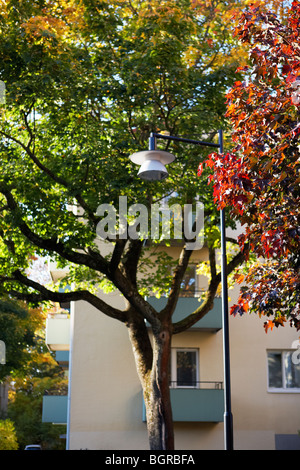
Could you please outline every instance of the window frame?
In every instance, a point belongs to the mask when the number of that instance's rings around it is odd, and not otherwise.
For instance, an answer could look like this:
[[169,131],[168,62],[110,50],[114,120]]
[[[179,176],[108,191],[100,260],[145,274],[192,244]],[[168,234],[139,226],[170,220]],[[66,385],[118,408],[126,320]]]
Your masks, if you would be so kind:
[[[199,355],[200,353],[199,348],[187,347],[175,347],[171,349],[171,354],[170,377],[170,388],[179,389],[196,389],[200,387],[200,381],[199,376],[200,378],[199,363]],[[177,374],[177,352],[196,352],[196,381],[195,385],[178,385],[177,382],[178,381]]]
[[[300,393],[300,387],[290,387],[290,388],[286,386],[287,380],[286,375],[285,362],[285,358],[286,354],[290,354],[296,351],[293,349],[289,349],[281,350],[269,349],[271,350],[267,350],[267,391],[270,393]],[[270,384],[270,379],[269,358],[269,354],[280,354],[281,356],[281,369],[282,387],[270,387],[269,382]]]

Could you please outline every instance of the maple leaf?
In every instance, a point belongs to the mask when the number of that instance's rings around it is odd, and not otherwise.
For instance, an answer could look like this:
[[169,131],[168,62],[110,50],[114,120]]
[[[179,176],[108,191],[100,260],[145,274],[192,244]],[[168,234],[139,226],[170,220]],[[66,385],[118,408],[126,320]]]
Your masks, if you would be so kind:
[[273,321],[270,320],[264,324],[265,329],[266,333],[270,328],[271,330],[272,331],[275,325],[273,322]]

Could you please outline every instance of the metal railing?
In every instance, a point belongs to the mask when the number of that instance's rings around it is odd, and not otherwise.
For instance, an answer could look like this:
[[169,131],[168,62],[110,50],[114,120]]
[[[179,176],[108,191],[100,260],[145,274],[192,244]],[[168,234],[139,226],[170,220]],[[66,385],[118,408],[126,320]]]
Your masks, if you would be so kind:
[[170,388],[183,388],[204,389],[223,389],[223,382],[221,381],[216,381],[218,382],[212,381],[170,381]]
[[[202,294],[206,292],[206,289],[202,288],[196,289],[181,288],[179,296],[179,298],[197,298],[201,297]],[[169,295],[169,293],[165,293],[167,292],[161,294],[161,297],[168,297]],[[220,294],[216,294],[215,298],[220,298]],[[150,294],[149,297],[155,297],[155,295],[154,294]]]
[[67,396],[68,394],[68,384],[62,384],[62,385],[56,388],[48,389],[44,391],[44,396]]

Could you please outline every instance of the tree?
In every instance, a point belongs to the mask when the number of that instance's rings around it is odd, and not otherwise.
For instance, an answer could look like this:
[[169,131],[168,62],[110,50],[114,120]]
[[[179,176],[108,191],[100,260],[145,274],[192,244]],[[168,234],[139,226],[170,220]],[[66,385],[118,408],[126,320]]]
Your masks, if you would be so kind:
[[18,445],[16,437],[16,435],[13,423],[9,420],[8,419],[4,420],[0,420],[0,450],[16,450],[18,449]]
[[[234,0],[224,2],[187,0],[145,1],[54,0],[50,3],[42,0],[10,0],[1,5],[1,30],[0,72],[7,89],[1,124],[0,228],[1,242],[1,291],[34,304],[47,300],[58,302],[84,300],[106,315],[124,323],[128,330],[145,399],[150,449],[173,449],[174,443],[168,377],[171,335],[185,331],[210,311],[221,281],[215,259],[220,236],[218,227],[219,215],[205,184],[194,172],[195,162],[207,155],[207,150],[173,143],[173,150],[179,157],[170,169],[170,177],[164,185],[144,182],[138,179],[128,157],[131,153],[145,148],[150,131],[167,131],[172,134],[213,140],[218,129],[225,124],[223,118],[225,108],[224,93],[236,78],[235,69],[243,50],[230,34],[231,12],[241,3]],[[171,259],[160,244],[133,237],[111,239],[111,255],[106,255],[95,234],[101,217],[96,212],[100,204],[118,206],[119,196],[127,196],[128,206],[139,203],[148,207],[169,195],[181,205],[193,201],[197,195],[205,207],[205,226],[207,259],[211,271],[208,289],[198,309],[182,321],[172,324],[172,317],[192,253],[183,242],[178,259]],[[58,286],[47,286],[29,276],[30,256],[49,256],[60,267],[69,270]],[[118,289],[126,301],[125,311],[117,310],[96,295],[98,287],[105,289]],[[167,306],[159,313],[145,300],[145,293],[168,293]],[[238,248],[228,263],[228,274],[244,260]],[[152,343],[144,320],[151,325]]]
[[232,307],[232,314],[243,314],[249,310],[270,319],[265,324],[266,331],[290,321],[291,326],[300,329],[299,307],[300,303],[300,236],[299,147],[300,61],[299,57],[300,43],[300,2],[293,1],[286,18],[282,20],[275,14],[253,5],[241,15],[236,31],[237,36],[250,50],[250,66],[243,67],[245,81],[237,81],[228,93],[227,116],[233,127],[234,151],[223,155],[211,155],[206,164],[214,170],[212,176],[215,198],[220,207],[231,206],[232,211],[246,228],[239,240],[242,249],[255,255],[259,261],[252,260],[246,272],[237,275],[239,282],[246,282],[236,305]]
[[6,351],[6,359],[5,364],[2,364],[0,370],[0,382],[4,381],[8,377],[17,373],[21,374],[25,374],[27,365],[31,355],[31,348],[36,344],[35,335],[35,330],[42,324],[44,317],[38,309],[29,310],[23,303],[10,301],[12,300],[0,300],[0,339],[4,342]]
[[28,365],[27,375],[23,377],[18,376],[14,382],[14,388],[10,393],[10,398],[8,406],[8,417],[14,424],[19,449],[24,449],[27,444],[40,444],[44,450],[61,450],[65,449],[65,442],[59,436],[65,433],[65,426],[42,422],[42,417],[43,395],[53,393],[56,395],[65,395],[67,388],[67,380],[64,376],[64,372],[60,368],[50,354],[51,353],[38,353]]
[[0,332],[6,347],[6,364],[1,364],[0,373],[0,380],[10,383],[8,410],[4,415],[7,419],[0,421],[0,449],[5,450],[14,450],[25,447],[29,442],[41,442],[44,449],[53,448],[58,449],[65,445],[58,436],[64,428],[54,426],[49,423],[42,423],[42,405],[43,395],[53,391],[57,394],[65,393],[67,385],[63,372],[47,349],[45,342],[44,329],[45,312],[42,308],[29,309],[24,302],[8,300],[0,300]]

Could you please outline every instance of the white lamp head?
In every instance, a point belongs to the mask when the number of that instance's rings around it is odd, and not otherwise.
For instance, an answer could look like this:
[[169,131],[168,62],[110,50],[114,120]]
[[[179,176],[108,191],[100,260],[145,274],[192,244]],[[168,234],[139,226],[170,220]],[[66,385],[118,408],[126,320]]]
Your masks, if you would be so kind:
[[142,164],[139,170],[138,175],[140,178],[150,181],[162,180],[168,177],[168,173],[166,169],[166,168],[160,161],[156,160],[145,160]]
[[165,165],[175,160],[175,156],[167,152],[159,150],[148,150],[144,151],[138,152],[130,156],[131,161],[136,164],[141,166],[140,167],[138,174],[138,176],[143,179],[150,181],[156,181],[165,179],[168,175]]

